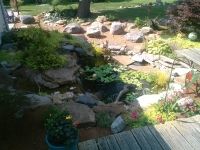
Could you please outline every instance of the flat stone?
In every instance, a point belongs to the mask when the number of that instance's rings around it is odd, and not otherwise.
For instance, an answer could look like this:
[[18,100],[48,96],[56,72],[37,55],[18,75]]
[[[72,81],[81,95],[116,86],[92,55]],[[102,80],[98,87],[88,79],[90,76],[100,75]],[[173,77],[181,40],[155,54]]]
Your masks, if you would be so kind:
[[52,101],[53,99],[53,104],[60,105],[58,104],[62,104],[68,101],[73,99],[75,95],[74,94],[73,92],[66,92],[62,94],[59,92],[55,92],[55,93],[51,95]]
[[83,126],[94,126],[96,122],[95,117],[95,113],[87,106],[83,104],[73,102],[69,102],[62,108],[65,110],[69,111],[69,112],[72,116],[74,122],[78,124],[78,126],[82,127]]
[[35,94],[29,94],[25,95],[29,100],[30,103],[28,107],[31,108],[36,108],[42,106],[48,105],[52,105],[52,101],[51,101],[50,97],[46,96],[42,96]]
[[141,108],[146,108],[152,105],[153,104],[158,103],[163,97],[163,95],[159,94],[153,94],[149,95],[143,95],[137,98],[138,103]]
[[127,39],[125,40],[131,41],[136,43],[140,43],[144,41],[144,37],[143,33],[139,32],[129,32],[131,33],[127,33],[124,37]]
[[96,96],[90,93],[87,92],[84,94],[79,95],[76,101],[76,102],[87,105],[87,106],[91,107],[96,106],[99,100],[98,99]]
[[130,58],[133,60],[133,61],[142,63],[144,61],[143,56],[141,53],[138,53],[134,55]]
[[132,63],[133,63],[133,59],[132,61],[130,56],[122,55],[118,55],[116,56],[112,56],[113,59],[121,64],[126,66]]
[[75,67],[68,68],[52,69],[44,72],[44,74],[51,82],[56,83],[60,85],[63,85],[68,83],[72,83],[76,81],[76,74],[79,68],[79,66],[75,66]]

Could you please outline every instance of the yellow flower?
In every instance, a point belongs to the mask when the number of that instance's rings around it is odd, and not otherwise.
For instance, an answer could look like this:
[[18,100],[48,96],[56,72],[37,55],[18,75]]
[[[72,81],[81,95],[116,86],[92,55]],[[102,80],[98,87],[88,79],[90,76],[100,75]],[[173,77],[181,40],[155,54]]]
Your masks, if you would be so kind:
[[72,119],[72,118],[69,114],[67,117],[66,115],[66,120]]

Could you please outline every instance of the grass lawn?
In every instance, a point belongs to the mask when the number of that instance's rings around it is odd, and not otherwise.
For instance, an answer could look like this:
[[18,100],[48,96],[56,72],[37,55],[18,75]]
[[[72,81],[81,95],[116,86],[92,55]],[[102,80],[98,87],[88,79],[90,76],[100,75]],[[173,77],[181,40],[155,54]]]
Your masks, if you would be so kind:
[[[147,13],[147,7],[137,8],[135,8],[133,7],[139,4],[143,4],[151,2],[155,2],[155,0],[129,0],[125,1],[119,0],[115,0],[114,2],[94,3],[91,4],[91,10],[93,13],[92,17],[95,17],[99,15],[106,15],[116,19],[130,20],[134,20],[137,17],[143,18],[147,17],[151,18],[158,17],[156,16],[161,17],[165,15],[166,5],[162,6],[154,6],[150,14]],[[51,6],[47,4],[37,5],[31,4],[33,5],[24,5],[20,7],[20,11],[24,14],[29,14],[36,15],[42,12],[50,10],[52,8]],[[78,4],[76,3],[71,3],[69,4],[64,5],[60,5],[56,8],[61,9],[63,9],[72,7],[73,8],[77,8]],[[176,1],[174,0],[163,0],[163,2],[167,2],[170,3]]]

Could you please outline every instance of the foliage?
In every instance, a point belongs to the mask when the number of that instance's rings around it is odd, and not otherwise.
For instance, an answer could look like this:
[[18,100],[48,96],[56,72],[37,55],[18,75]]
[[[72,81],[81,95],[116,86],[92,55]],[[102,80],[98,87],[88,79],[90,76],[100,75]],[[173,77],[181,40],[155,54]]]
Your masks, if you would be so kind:
[[92,50],[94,54],[96,57],[103,56],[103,55],[105,52],[106,51],[102,48],[101,48],[98,46],[94,44],[92,44]]
[[133,84],[137,86],[138,88],[142,88],[142,82],[140,81],[148,81],[146,82],[151,83],[153,82],[152,78],[153,80],[152,76],[151,76],[146,73],[140,72],[130,70],[128,71],[124,71],[120,73],[120,78],[122,82],[129,84]]
[[125,99],[125,101],[130,102],[131,102],[135,101],[138,96],[139,98],[139,94],[138,93],[130,92],[132,93],[127,93]]
[[18,56],[19,58],[19,53],[11,52],[2,51],[1,49],[0,54],[0,63],[2,61],[11,62],[9,63],[14,63],[19,61],[18,58],[19,60]]
[[159,71],[156,72],[151,74],[152,79],[153,81],[154,87],[152,88],[159,90],[160,89],[164,89],[166,86],[169,80],[169,77],[165,72]]
[[102,128],[110,128],[111,125],[113,120],[115,120],[108,114],[110,113],[104,112],[100,112],[96,114],[97,126],[101,127]]
[[185,38],[187,37],[180,33],[178,34],[177,35],[173,37],[168,39],[167,42],[171,45],[175,46],[177,50],[178,49],[191,48],[200,47],[200,42],[198,42],[192,41],[187,39],[189,38]]
[[50,0],[50,4],[53,6],[53,10],[57,9],[56,8],[56,5],[57,7],[60,3],[61,5],[62,0]]
[[16,117],[20,117],[22,112],[22,107],[27,105],[28,103],[27,99],[26,98],[23,94],[24,93],[18,92],[10,92],[8,89],[4,88],[0,88],[0,116],[1,120],[8,119],[6,118],[11,118],[15,116]]
[[86,78],[86,79],[90,80],[94,80],[98,82],[105,83],[109,83],[117,80],[118,78],[118,74],[116,70],[115,70],[113,65],[109,64],[105,65],[102,65],[98,67],[93,67],[91,68],[87,66],[84,71]]
[[109,21],[114,21],[118,19],[115,15],[109,14],[107,14],[106,17]]
[[76,142],[78,137],[78,132],[75,126],[73,125],[72,118],[69,114],[69,113],[65,111],[61,111],[56,108],[55,108],[51,110],[51,111],[46,119],[45,123],[45,127],[47,131],[48,138],[51,143],[58,145],[64,145],[62,144],[68,145]]
[[[37,70],[45,70],[53,68],[57,68],[61,67],[66,63],[66,59],[58,54],[58,51],[57,51],[59,47],[61,42],[63,42],[64,36],[64,35],[55,31],[47,31],[37,28],[29,28],[25,29],[21,29],[14,31],[10,31],[14,33],[10,34],[9,32],[11,40],[16,42],[18,50],[21,50],[21,55],[20,60],[22,64],[32,69]],[[7,34],[6,37],[4,41],[9,37]]]
[[140,28],[146,26],[147,24],[147,19],[142,19],[138,17],[136,17],[134,22],[136,26]]
[[125,117],[125,121],[128,126],[132,128],[136,128],[148,125],[154,124],[156,123],[147,117],[149,116],[147,116],[142,112],[132,112],[131,114],[127,113],[126,115],[125,113],[124,119]]
[[195,87],[194,91],[197,96],[200,95],[200,72],[192,70],[193,71],[189,72],[186,76],[186,87],[190,89],[194,89],[191,87],[194,86]]
[[146,48],[147,52],[152,54],[163,55],[168,56],[172,54],[172,50],[170,46],[163,40],[159,39],[155,39],[157,40],[152,40],[148,42]]
[[[199,26],[200,26],[200,16],[199,18],[200,10],[200,1],[196,0],[179,0],[181,1],[177,1],[168,11],[168,13],[170,17],[173,21],[172,27],[180,31],[180,30],[184,31],[189,32],[197,31]],[[191,27],[195,27],[191,31]]]

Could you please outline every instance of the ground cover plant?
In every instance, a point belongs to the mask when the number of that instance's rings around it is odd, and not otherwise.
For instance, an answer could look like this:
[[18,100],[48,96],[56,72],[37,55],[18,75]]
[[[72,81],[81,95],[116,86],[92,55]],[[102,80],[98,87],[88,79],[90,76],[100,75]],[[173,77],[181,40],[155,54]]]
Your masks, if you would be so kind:
[[10,36],[10,40],[16,43],[19,55],[19,61],[25,66],[34,70],[47,70],[47,69],[63,67],[66,63],[66,58],[62,57],[64,56],[59,55],[58,50],[60,46],[64,39],[64,34],[63,34],[53,31],[52,32],[43,30],[39,28],[29,28],[25,29],[20,29],[15,31],[11,31],[11,33],[6,34],[4,38],[3,36],[3,41],[5,44]]
[[[189,117],[200,113],[200,104],[198,100],[196,101],[191,100],[189,97],[185,97],[184,93],[180,91],[175,91],[167,95],[166,99],[164,98],[160,100],[157,104],[154,104],[143,110],[135,111],[124,115],[127,123],[130,127],[139,127],[148,125],[153,124],[165,123],[167,121],[172,121],[180,117]],[[183,99],[187,99],[187,103],[182,104],[184,103],[183,102],[179,100],[182,98]]]

